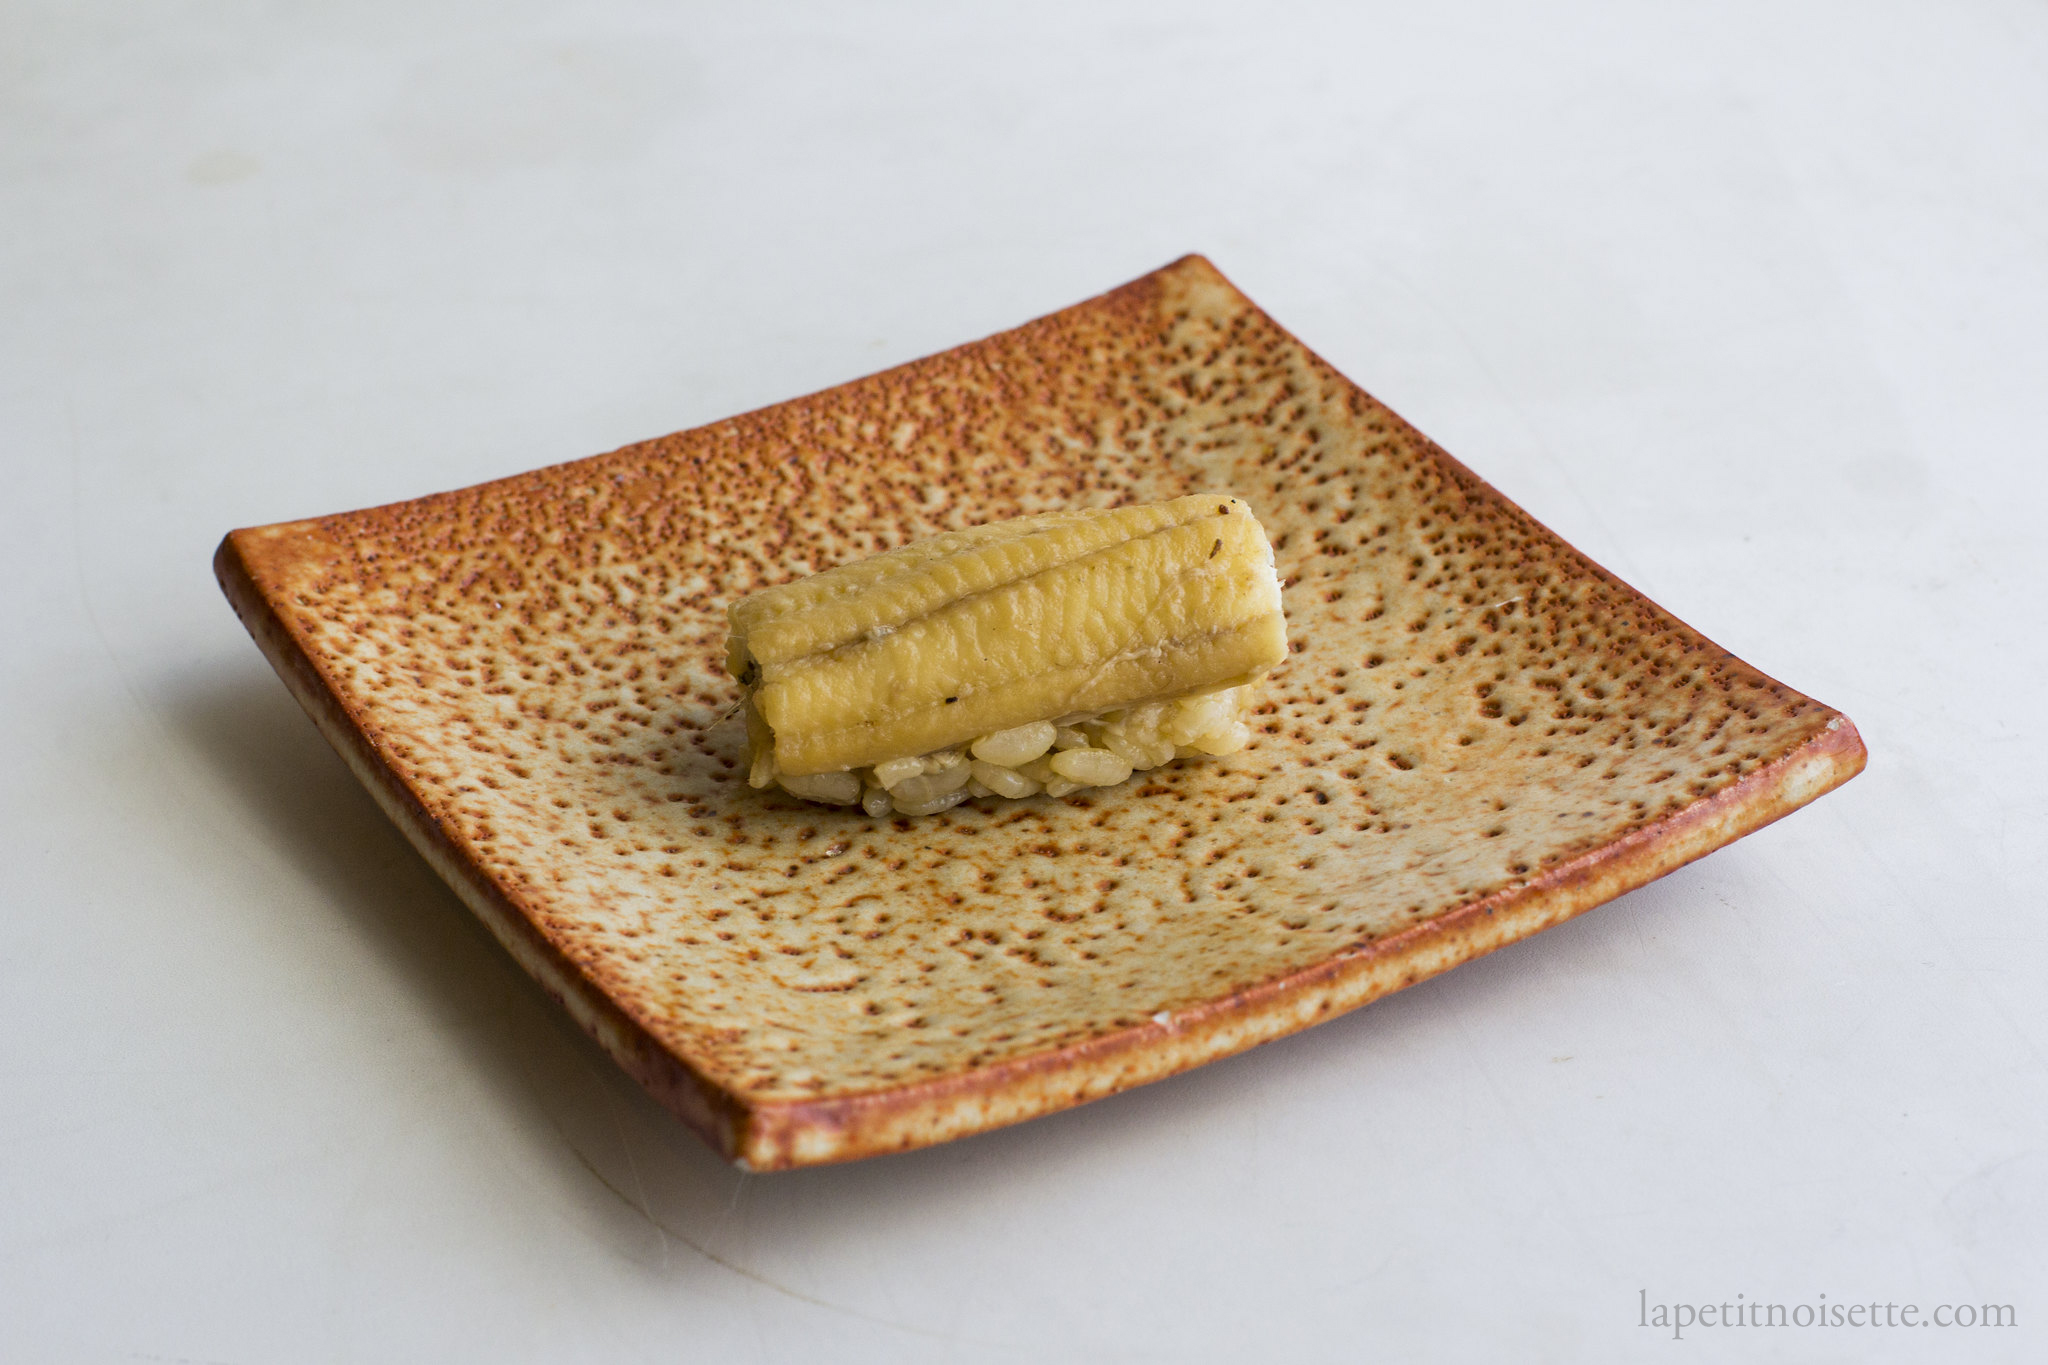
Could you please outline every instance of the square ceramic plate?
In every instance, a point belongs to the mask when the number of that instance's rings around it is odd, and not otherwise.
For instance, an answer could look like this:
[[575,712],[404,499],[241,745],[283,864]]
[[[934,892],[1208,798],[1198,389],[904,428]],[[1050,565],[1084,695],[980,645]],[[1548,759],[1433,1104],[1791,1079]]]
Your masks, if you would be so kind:
[[[231,533],[215,560],[227,596],[286,682],[385,808],[512,953],[651,1092],[734,1161],[760,1170],[834,1161],[926,1145],[1098,1098],[1292,1032],[1582,912],[1780,817],[1857,773],[1864,749],[1846,719],[1720,650],[1573,550],[1303,347],[1200,258],[1190,257],[1111,293],[992,338],[780,406],[581,461],[402,504]],[[1246,497],[1274,537],[1294,652],[1270,681],[1250,751],[1146,773],[1126,787],[882,821],[747,788],[722,651],[727,603],[755,589],[941,530],[1068,505],[1108,505],[1224,488]]]

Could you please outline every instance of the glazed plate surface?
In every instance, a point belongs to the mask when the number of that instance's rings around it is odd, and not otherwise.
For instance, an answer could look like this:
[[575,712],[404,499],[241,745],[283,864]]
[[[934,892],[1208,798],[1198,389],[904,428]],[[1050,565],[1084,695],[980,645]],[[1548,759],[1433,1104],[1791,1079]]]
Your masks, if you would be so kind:
[[[387,507],[232,532],[215,559],[228,598],[294,693],[396,822],[522,964],[653,1094],[728,1156],[758,1170],[815,1164],[922,1146],[1099,1098],[1289,1033],[1589,909],[1783,816],[1860,771],[1864,749],[1846,717],[1749,668],[1584,558],[1299,344],[1197,256],[1117,290],[995,337],[806,398],[574,463]],[[1247,753],[1144,773],[1123,787],[883,821],[746,787],[734,683],[720,667],[728,602],[762,587],[946,529],[1065,506],[1154,501],[1211,489],[1246,497],[1274,538],[1294,652],[1272,679]]]

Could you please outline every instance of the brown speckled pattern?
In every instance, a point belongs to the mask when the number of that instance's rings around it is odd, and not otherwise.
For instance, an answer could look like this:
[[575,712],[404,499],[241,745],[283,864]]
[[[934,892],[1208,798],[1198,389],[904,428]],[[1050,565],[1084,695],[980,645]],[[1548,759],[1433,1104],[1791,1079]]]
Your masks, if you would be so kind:
[[[1744,833],[1854,775],[1863,749],[1838,714],[1743,665],[1591,564],[1310,353],[1193,256],[1110,294],[1005,334],[809,398],[570,464],[408,503],[232,534],[217,561],[225,588],[287,680],[391,812],[515,953],[656,1093],[731,1155],[761,1168],[917,1146],[1104,1094],[1282,1034],[1584,909]],[[720,667],[726,603],[758,588],[944,529],[1068,505],[1152,501],[1217,487],[1249,498],[1275,542],[1295,652],[1270,681],[1251,751],[1145,774],[1122,788],[883,822],[745,787],[735,686]]]

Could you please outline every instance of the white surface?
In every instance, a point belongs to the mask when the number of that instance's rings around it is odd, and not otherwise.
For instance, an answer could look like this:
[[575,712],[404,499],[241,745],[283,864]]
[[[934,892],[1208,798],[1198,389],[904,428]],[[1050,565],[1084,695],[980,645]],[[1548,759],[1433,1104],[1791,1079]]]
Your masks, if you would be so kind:
[[[322,1361],[2048,1359],[2048,1198],[2041,506],[2048,491],[2048,10],[2016,1],[1742,6],[1052,7],[606,4],[6,6],[0,50],[0,762],[6,802],[0,859],[0,1356],[23,1360]],[[1867,774],[1808,810],[1619,903],[1303,1036],[1088,1109],[910,1157],[770,1178],[722,1168],[576,1035],[410,852],[299,714],[215,591],[207,557],[225,529],[408,497],[586,454],[794,395],[1025,320],[1193,250],[1204,250],[1277,317],[1568,538],[1732,650],[1853,715],[1874,754]],[[1977,1331],[1642,1329],[1646,1301],[2013,1303],[2019,1327]]]

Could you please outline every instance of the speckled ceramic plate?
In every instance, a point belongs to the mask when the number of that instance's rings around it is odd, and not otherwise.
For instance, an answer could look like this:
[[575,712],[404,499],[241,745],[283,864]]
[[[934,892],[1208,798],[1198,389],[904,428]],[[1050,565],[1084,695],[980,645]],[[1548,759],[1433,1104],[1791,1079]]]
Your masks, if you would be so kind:
[[[1784,815],[1858,772],[1864,750],[1845,717],[1742,664],[1588,561],[1304,348],[1197,257],[1005,334],[804,399],[567,465],[393,506],[231,533],[215,560],[226,594],[292,690],[401,827],[511,951],[646,1088],[735,1161],[766,1170],[926,1145],[1101,1097],[1292,1032],[1588,909]],[[1277,549],[1293,643],[1245,754],[1163,768],[1117,789],[883,821],[747,789],[721,654],[726,603],[754,589],[946,528],[1067,505],[1153,500],[1211,488],[1235,490],[1262,515]]]

